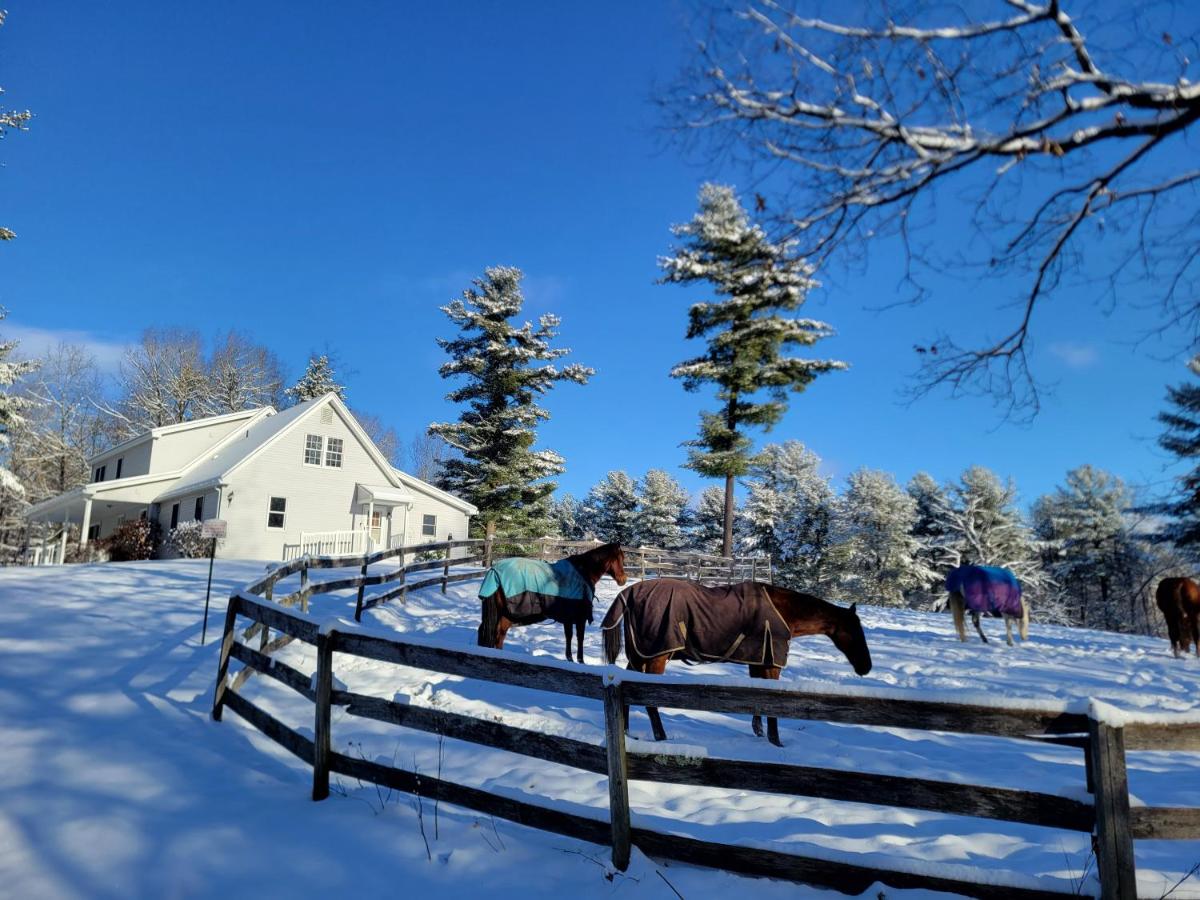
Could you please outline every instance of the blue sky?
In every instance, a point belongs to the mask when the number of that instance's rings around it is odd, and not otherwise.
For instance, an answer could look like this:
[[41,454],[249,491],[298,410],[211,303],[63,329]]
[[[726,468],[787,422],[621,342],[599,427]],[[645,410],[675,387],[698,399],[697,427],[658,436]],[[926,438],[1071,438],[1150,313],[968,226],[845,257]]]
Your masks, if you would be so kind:
[[[436,337],[451,335],[439,308],[491,264],[522,267],[530,316],[549,310],[562,315],[562,343],[599,372],[588,387],[564,385],[550,395],[541,442],[567,457],[562,487],[579,496],[611,469],[666,468],[693,491],[707,484],[680,466],[709,394],[688,395],[666,372],[699,349],[684,341],[687,308],[704,290],[656,285],[656,257],[670,249],[669,224],[690,219],[704,179],[749,186],[745,173],[687,160],[664,139],[653,88],[673,78],[688,50],[686,4],[437,4],[258,2],[88,4],[13,0],[0,39],[0,80],[9,106],[34,110],[31,130],[0,143],[4,220],[20,237],[4,247],[0,302],[11,311],[0,333],[22,338],[30,350],[56,338],[88,342],[107,361],[147,326],[188,326],[209,334],[235,326],[271,346],[297,376],[310,350],[333,349],[351,371],[346,378],[351,405],[382,417],[406,437],[457,412],[444,402]],[[1011,297],[1013,284],[944,282],[927,306],[875,312],[897,296],[896,259],[877,252],[869,271],[830,278],[805,309],[840,332],[815,350],[853,366],[816,381],[766,440],[800,439],[818,453],[835,479],[862,465],[885,469],[904,481],[921,469],[945,480],[978,463],[1015,478],[1026,502],[1058,485],[1068,469],[1088,461],[1135,483],[1163,482],[1166,457],[1153,444],[1166,384],[1185,380],[1181,342],[1132,343],[1145,327],[1131,295],[1110,315],[1083,290],[1039,310],[1034,363],[1053,390],[1032,425],[1004,423],[987,401],[949,399],[943,392],[908,406],[898,396],[918,361],[912,349],[940,329],[1002,327],[992,305]]]

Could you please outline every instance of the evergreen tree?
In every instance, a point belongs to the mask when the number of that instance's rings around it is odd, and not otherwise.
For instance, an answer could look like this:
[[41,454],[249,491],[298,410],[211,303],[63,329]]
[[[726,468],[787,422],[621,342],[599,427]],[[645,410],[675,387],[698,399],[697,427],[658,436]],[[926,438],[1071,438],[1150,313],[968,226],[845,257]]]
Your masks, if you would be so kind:
[[885,606],[903,606],[909,592],[928,583],[932,575],[919,556],[920,544],[912,532],[917,516],[916,500],[898,486],[890,474],[862,468],[849,476],[840,509],[839,526],[841,585],[853,599]]
[[820,458],[798,441],[788,441],[782,444],[769,444],[756,459],[748,481],[749,493],[743,508],[744,532],[743,544],[748,551],[770,555],[777,578],[782,584],[818,593],[837,578],[832,557],[837,500],[828,479],[819,473]]
[[636,537],[637,496],[635,482],[623,471],[610,471],[604,480],[591,488],[583,503],[582,518],[584,530],[602,541],[619,543],[626,546],[634,545]]
[[666,472],[659,469],[650,469],[640,482],[638,505],[635,518],[636,539],[639,545],[673,550],[682,548],[686,542],[684,527],[686,523],[685,513],[689,497],[681,485]]
[[944,512],[949,506],[945,491],[930,475],[919,471],[908,483],[905,490],[914,502],[914,519],[911,534],[918,544],[917,559],[928,577],[910,593],[909,602],[918,606],[935,607],[944,602],[943,581],[949,569],[945,547],[950,542],[949,527],[944,518]]
[[310,356],[306,370],[297,383],[285,391],[286,397],[295,405],[321,397],[330,392],[335,393],[341,401],[346,401],[345,388],[337,382],[332,363],[326,354]]
[[571,351],[551,346],[561,320],[553,314],[542,315],[536,328],[529,321],[517,327],[510,320],[522,311],[521,270],[510,267],[491,267],[461,297],[442,309],[461,332],[456,339],[437,341],[452,358],[438,370],[444,378],[464,377],[466,383],[447,394],[447,400],[466,406],[456,423],[435,423],[427,429],[461,452],[461,456],[445,460],[440,483],[480,509],[474,521],[486,529],[501,528],[511,533],[544,530],[548,526],[549,498],[556,486],[550,479],[564,470],[563,457],[551,450],[533,450],[538,423],[550,417],[535,401],[562,380],[585,384],[594,370],[575,363],[559,368],[553,363]]
[[1038,499],[1033,508],[1034,530],[1043,543],[1044,566],[1060,588],[1065,607],[1059,618],[1085,627],[1132,628],[1139,615],[1140,586],[1147,578],[1149,548],[1136,538],[1129,512],[1133,502],[1122,480],[1086,464],[1067,473],[1065,485]]
[[[808,346],[833,333],[830,326],[820,321],[784,316],[802,305],[814,284],[812,266],[794,254],[794,241],[771,242],[762,227],[753,224],[731,188],[708,183],[701,188],[698,213],[690,222],[671,229],[685,243],[669,257],[659,258],[664,283],[709,282],[720,299],[691,306],[687,338],[708,338],[706,353],[675,366],[671,373],[691,392],[710,382],[716,384],[720,410],[702,413],[700,437],[690,442],[688,467],[707,477],[725,479],[723,555],[731,555],[733,536],[734,480],[748,473],[752,461],[746,427],[772,428],[786,412],[789,392],[801,392],[819,373],[846,368],[846,363],[830,360],[811,360],[783,355],[788,348]],[[755,401],[765,391],[768,399]]]
[[724,535],[724,488],[710,486],[700,493],[696,509],[690,520],[690,544],[693,549],[705,554],[720,554]]
[[[26,406],[26,401],[11,390],[16,382],[37,368],[37,362],[14,360],[10,357],[17,345],[17,341],[0,341],[0,559],[7,561],[14,559],[19,550],[19,537],[22,531],[21,515],[27,503],[25,489],[18,477],[9,469],[12,464],[10,440],[10,433],[23,423],[22,412]],[[0,321],[7,317],[7,311],[0,307]]]
[[585,536],[583,525],[583,512],[580,502],[569,493],[565,493],[556,500],[551,499],[550,508],[550,517],[557,535],[567,540],[582,540]]
[[[1200,545],[1200,384],[1185,383],[1167,388],[1171,409],[1158,415],[1158,420],[1166,426],[1166,431],[1158,438],[1158,443],[1181,463],[1187,464],[1190,468],[1176,479],[1176,489],[1173,498],[1157,507],[1157,511],[1164,513],[1173,520],[1164,534],[1182,549],[1193,549]],[[1200,356],[1196,356],[1187,364],[1191,373],[1200,377]]]

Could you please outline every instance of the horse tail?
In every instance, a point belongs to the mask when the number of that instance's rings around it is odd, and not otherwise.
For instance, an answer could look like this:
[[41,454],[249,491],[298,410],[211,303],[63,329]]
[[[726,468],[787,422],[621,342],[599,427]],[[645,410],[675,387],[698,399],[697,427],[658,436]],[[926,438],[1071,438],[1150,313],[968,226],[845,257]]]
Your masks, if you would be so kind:
[[1028,631],[1030,615],[1028,602],[1022,598],[1021,602],[1022,612],[1020,620],[1019,633],[1022,641],[1028,640]]
[[622,625],[625,612],[625,602],[622,591],[613,602],[601,624],[605,659],[608,664],[615,663],[621,651],[622,643]]
[[949,594],[949,604],[951,609],[956,630],[960,640],[965,642],[966,638],[964,612],[965,603],[962,594],[957,591],[954,591]]
[[482,599],[481,623],[478,630],[478,646],[495,649],[499,630],[500,606],[499,597],[495,594]]

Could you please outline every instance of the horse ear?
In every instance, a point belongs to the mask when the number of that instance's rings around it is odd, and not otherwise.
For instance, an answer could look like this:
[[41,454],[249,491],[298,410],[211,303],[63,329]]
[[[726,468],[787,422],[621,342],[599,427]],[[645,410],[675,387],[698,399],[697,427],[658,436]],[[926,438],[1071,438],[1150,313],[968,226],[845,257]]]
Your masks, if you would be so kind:
[[855,613],[857,604],[854,602],[849,609],[850,613]]

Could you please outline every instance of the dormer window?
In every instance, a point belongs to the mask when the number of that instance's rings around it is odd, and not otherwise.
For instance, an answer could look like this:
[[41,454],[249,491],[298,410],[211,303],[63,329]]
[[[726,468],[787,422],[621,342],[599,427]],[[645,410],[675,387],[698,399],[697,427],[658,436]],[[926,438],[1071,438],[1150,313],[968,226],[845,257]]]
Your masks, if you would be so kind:
[[323,438],[319,435],[308,434],[306,437],[304,460],[305,465],[313,465],[320,466],[322,460]]
[[116,464],[115,479],[120,479],[122,476],[123,462],[123,458],[118,458]]
[[328,467],[341,467],[342,465],[344,440],[340,438],[331,437],[327,439],[327,447],[325,457],[325,465]]
[[102,482],[105,480],[106,466],[99,466],[95,471],[94,482]]

